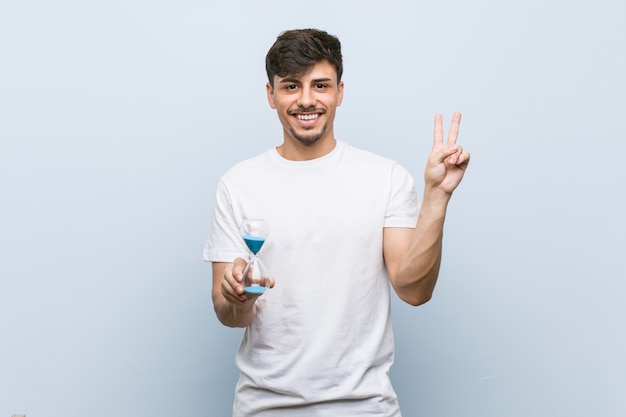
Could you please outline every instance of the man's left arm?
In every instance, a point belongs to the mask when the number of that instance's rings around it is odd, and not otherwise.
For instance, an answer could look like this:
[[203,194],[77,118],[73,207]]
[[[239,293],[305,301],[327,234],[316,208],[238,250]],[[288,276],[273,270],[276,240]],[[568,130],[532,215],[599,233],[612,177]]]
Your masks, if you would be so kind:
[[400,298],[411,305],[419,305],[429,301],[434,290],[439,272],[442,254],[443,229],[447,207],[453,192],[461,181],[469,162],[470,156],[468,152],[464,152],[461,146],[456,144],[461,117],[461,113],[454,113],[446,144],[443,139],[442,115],[435,116],[434,140],[433,148],[428,160],[424,175],[425,185],[423,198],[415,229],[405,228],[385,228],[383,232],[383,253],[392,286]]

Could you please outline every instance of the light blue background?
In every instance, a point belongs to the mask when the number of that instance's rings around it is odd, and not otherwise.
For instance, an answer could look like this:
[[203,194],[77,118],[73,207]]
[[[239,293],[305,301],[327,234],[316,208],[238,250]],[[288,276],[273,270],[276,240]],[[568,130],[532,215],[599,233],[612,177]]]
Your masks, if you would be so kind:
[[243,331],[222,327],[215,318],[210,297],[210,265],[200,261],[218,177],[235,162],[281,142],[280,125],[265,99],[264,55],[282,29],[320,27],[342,38],[345,61],[345,100],[337,115],[336,134],[340,139],[398,160],[421,182],[423,166],[431,146],[433,114],[443,112],[447,125],[454,110],[463,112],[460,141],[474,156],[470,168],[448,211],[442,272],[434,300],[417,309],[393,301],[397,351],[392,376],[405,416],[550,417],[626,416],[626,297],[624,175],[626,92],[626,8],[621,0],[597,0],[314,2],[249,1],[245,2],[114,0],[86,1],[0,0],[0,416],[26,412],[29,417],[228,416],[237,374],[232,360]]

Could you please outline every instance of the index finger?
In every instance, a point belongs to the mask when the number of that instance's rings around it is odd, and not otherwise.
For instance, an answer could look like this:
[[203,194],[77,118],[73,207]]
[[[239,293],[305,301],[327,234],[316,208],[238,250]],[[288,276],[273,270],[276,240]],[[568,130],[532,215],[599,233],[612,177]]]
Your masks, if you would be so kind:
[[434,124],[434,139],[433,148],[434,148],[443,144],[443,136],[442,115],[438,113],[435,117]]
[[461,114],[460,112],[456,112],[453,116],[448,136],[448,144],[451,145],[456,144],[457,136],[458,138],[459,129],[461,118]]
[[233,261],[232,268],[232,274],[235,279],[240,282],[242,278],[243,271],[245,268],[247,264],[245,260],[241,258],[237,258]]

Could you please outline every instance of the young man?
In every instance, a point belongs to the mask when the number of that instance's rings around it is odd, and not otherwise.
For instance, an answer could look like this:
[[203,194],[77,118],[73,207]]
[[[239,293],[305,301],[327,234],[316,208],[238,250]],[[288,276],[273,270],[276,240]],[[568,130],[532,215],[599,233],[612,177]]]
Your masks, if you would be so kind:
[[[240,371],[233,410],[233,416],[400,416],[400,409],[388,376],[394,350],[390,316],[390,285],[405,302],[416,306],[428,301],[434,289],[441,260],[443,224],[448,203],[469,162],[469,155],[456,142],[461,115],[454,114],[448,138],[444,144],[441,115],[435,118],[434,145],[426,167],[423,199],[419,207],[410,173],[393,161],[355,148],[335,138],[333,128],[335,113],[343,98],[342,59],[339,39],[324,32],[310,29],[289,31],[280,35],[266,56],[268,104],[276,110],[283,129],[283,144],[236,165],[223,176],[218,187],[214,214],[204,255],[213,267],[213,302],[218,319],[227,326],[247,328],[235,361]],[[259,255],[273,276],[270,289],[260,296],[246,293],[241,282],[247,250],[238,229],[245,217],[266,219],[270,233]]]

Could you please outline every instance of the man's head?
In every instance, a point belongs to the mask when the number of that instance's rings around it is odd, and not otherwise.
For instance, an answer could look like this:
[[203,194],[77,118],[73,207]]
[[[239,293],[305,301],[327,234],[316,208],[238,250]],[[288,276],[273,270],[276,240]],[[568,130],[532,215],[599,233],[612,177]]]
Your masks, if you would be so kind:
[[274,88],[274,76],[284,77],[288,75],[295,76],[300,76],[306,73],[316,64],[323,61],[327,61],[335,67],[337,75],[337,84],[341,81],[343,67],[340,41],[334,36],[318,29],[302,29],[283,32],[277,39],[268,52],[266,58],[266,71],[270,85]]

